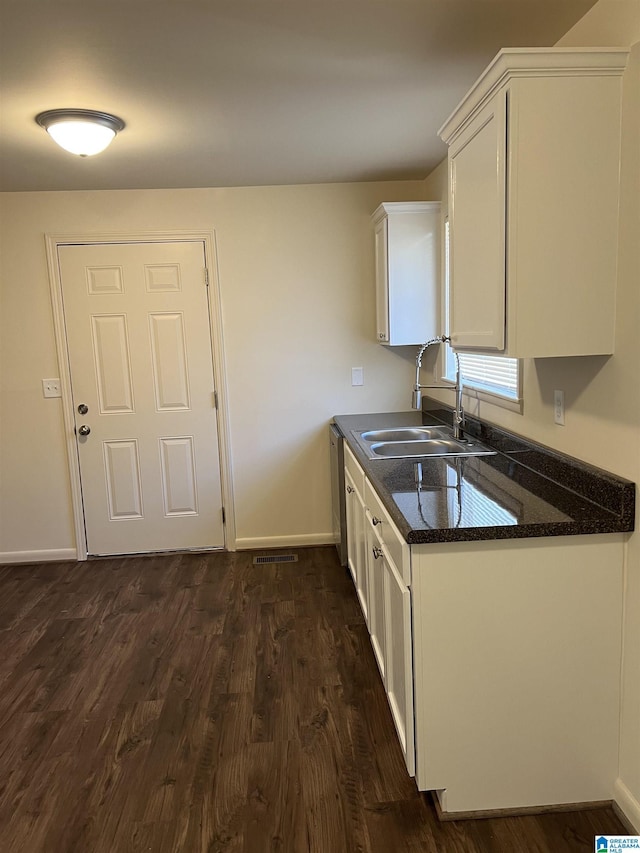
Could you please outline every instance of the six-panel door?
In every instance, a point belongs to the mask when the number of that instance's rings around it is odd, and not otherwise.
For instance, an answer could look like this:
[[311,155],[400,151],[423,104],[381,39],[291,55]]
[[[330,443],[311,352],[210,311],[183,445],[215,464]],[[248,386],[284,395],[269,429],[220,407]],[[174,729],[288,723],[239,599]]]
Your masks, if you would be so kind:
[[204,274],[204,244],[200,241],[183,242],[69,245],[58,248],[76,429],[88,554],[98,555],[224,546],[219,455],[207,289]]

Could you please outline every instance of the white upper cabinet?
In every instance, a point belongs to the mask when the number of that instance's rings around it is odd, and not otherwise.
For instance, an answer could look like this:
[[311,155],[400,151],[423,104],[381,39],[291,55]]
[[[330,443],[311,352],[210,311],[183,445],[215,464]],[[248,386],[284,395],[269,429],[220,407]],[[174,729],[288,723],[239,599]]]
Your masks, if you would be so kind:
[[450,328],[455,349],[516,357],[537,357],[612,354],[614,345],[622,74],[629,52],[616,49],[503,49],[439,131],[449,148],[450,290]]
[[417,202],[413,203],[382,203],[372,216],[375,234],[376,305],[377,328],[377,341],[389,345],[418,345],[440,333],[440,304],[441,206],[439,202]]

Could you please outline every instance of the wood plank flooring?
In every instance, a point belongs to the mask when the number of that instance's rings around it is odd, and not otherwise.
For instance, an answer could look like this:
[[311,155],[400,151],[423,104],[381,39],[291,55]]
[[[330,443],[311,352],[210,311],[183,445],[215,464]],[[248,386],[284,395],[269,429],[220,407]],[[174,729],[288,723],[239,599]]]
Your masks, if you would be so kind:
[[406,772],[351,580],[330,548],[300,549],[298,563],[253,566],[251,553],[177,555],[2,567],[0,573],[0,846],[1,853],[219,853],[401,853],[557,853],[593,850],[593,835],[625,832],[611,809],[524,817],[439,823],[429,797],[419,794]]

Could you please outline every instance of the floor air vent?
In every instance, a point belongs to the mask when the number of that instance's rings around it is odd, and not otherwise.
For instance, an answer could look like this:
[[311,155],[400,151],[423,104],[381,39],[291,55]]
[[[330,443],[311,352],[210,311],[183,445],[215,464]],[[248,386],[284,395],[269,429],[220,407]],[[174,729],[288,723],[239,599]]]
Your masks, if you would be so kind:
[[298,555],[288,554],[279,555],[257,556],[253,558],[253,565],[263,564],[284,563],[298,562]]

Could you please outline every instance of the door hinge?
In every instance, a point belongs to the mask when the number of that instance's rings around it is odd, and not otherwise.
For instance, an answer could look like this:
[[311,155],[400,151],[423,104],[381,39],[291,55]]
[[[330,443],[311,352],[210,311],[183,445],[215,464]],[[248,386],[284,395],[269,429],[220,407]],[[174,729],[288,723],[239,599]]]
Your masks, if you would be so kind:
[[213,404],[215,409],[217,410],[218,408],[218,393],[214,389],[213,394]]
[[223,526],[226,522],[226,514],[224,506],[221,508],[222,520]]
[[209,287],[209,273],[208,268],[204,267],[204,282],[206,287]]

